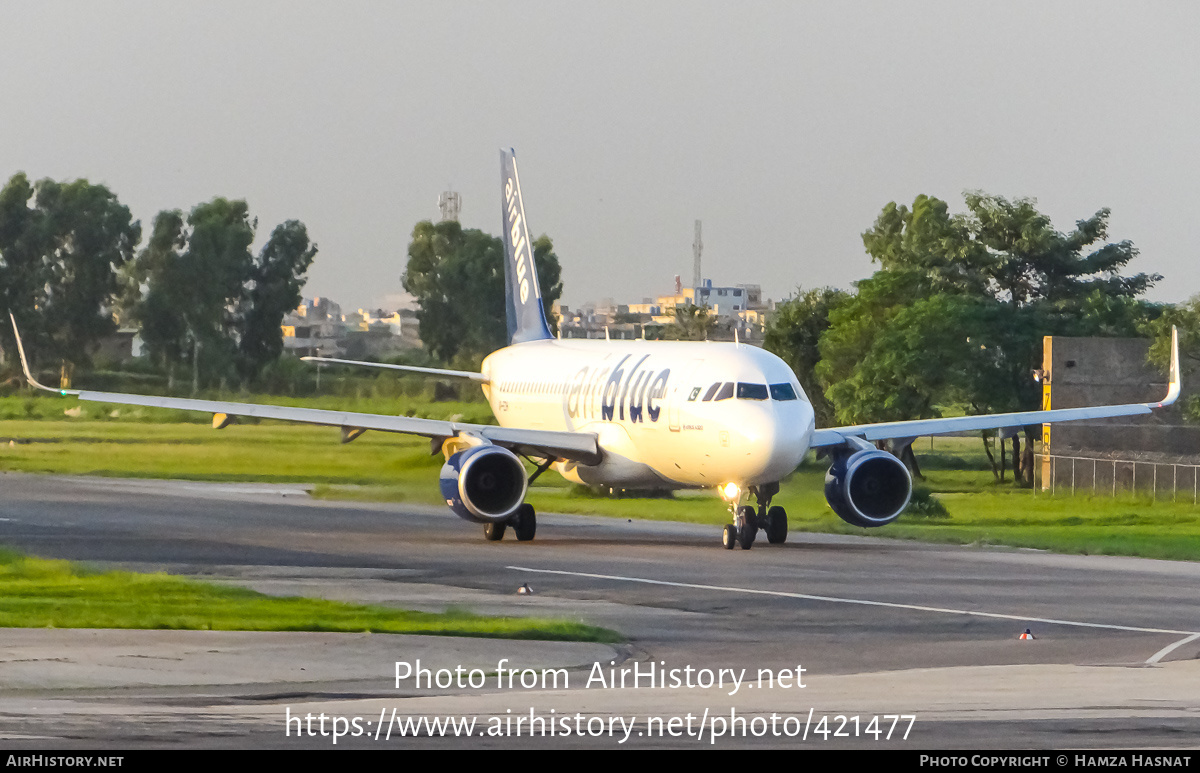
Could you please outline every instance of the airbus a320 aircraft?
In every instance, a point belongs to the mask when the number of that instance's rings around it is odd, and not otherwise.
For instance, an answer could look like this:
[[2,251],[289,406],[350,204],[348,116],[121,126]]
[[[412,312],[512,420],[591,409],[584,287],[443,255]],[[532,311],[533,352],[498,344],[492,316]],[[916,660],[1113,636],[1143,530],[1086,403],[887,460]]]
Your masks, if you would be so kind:
[[[895,455],[878,449],[873,442],[892,439],[902,446],[921,436],[1054,422],[1143,414],[1176,401],[1180,390],[1177,338],[1174,334],[1169,391],[1162,402],[947,418],[816,429],[813,409],[790,367],[772,353],[739,343],[584,340],[555,340],[546,324],[514,154],[501,151],[503,212],[509,345],[485,358],[480,373],[314,358],[326,362],[389,368],[479,381],[500,426],[254,404],[49,388],[36,383],[20,350],[26,376],[33,386],[90,401],[201,411],[213,414],[216,429],[241,416],[340,426],[345,443],[368,429],[429,437],[432,452],[445,455],[439,486],[450,510],[466,520],[482,523],[487,540],[500,540],[511,525],[518,540],[533,540],[536,527],[535,509],[524,501],[530,482],[551,467],[569,481],[615,487],[671,489],[710,487],[719,490],[733,516],[721,535],[724,547],[750,549],[760,528],[772,544],[784,542],[787,532],[786,512],[771,502],[783,478],[793,472],[811,449],[823,449],[832,459],[824,488],[829,505],[844,520],[859,527],[878,527],[896,520],[908,504],[913,486],[908,471]],[[530,476],[521,456],[537,466]]]

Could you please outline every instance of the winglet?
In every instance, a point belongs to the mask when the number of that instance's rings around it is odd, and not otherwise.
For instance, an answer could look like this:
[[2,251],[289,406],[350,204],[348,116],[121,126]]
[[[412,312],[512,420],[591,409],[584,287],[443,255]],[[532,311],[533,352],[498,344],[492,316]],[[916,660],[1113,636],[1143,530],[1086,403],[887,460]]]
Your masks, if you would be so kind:
[[26,379],[34,387],[45,391],[57,393],[64,395],[78,395],[80,390],[67,390],[48,387],[38,382],[33,376],[29,367],[15,318],[10,310],[9,316],[12,323],[15,338],[21,362]]
[[1179,359],[1179,344],[1177,326],[1172,326],[1172,346],[1169,376],[1170,380],[1167,396],[1160,402],[1152,407],[1164,407],[1173,404],[1179,396],[1181,391],[1181,377]]

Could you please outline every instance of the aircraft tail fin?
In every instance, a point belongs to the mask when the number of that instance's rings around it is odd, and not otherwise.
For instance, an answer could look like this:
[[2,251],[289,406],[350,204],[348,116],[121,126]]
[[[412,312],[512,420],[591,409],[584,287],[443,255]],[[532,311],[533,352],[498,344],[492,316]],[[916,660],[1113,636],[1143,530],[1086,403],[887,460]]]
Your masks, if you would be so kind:
[[514,150],[501,150],[503,213],[502,237],[505,248],[505,277],[507,322],[510,344],[552,338],[542,304],[542,297],[535,266],[533,248],[527,226],[517,171]]

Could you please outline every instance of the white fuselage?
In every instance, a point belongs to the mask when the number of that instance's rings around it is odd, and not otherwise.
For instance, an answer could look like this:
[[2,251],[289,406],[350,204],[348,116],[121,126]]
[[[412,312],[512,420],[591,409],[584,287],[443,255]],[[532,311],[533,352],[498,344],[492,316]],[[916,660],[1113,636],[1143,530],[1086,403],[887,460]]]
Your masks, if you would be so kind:
[[775,483],[794,470],[808,450],[814,426],[814,411],[790,368],[776,356],[754,346],[710,342],[609,341],[571,339],[534,341],[510,346],[487,357],[481,371],[490,380],[483,390],[501,426],[596,433],[603,458],[598,466],[561,462],[555,468],[571,481],[612,486],[670,488],[716,486],[732,482],[742,486]]

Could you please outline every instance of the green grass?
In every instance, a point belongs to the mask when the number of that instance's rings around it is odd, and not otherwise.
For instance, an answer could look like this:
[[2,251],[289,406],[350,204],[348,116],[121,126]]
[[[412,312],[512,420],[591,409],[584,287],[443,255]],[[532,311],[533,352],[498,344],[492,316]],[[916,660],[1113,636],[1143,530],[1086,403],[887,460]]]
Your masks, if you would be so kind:
[[429,491],[426,501],[437,502],[436,474],[443,461],[431,455],[428,440],[387,433],[369,433],[343,446],[337,428],[265,423],[257,426],[233,425],[217,432],[206,426],[190,424],[113,424],[87,421],[67,422],[12,421],[0,423],[0,470],[86,475],[228,481],[300,482],[351,484],[378,484],[384,482]]
[[562,620],[486,617],[463,611],[428,613],[303,598],[275,598],[244,589],[216,586],[163,574],[136,574],[125,572],[92,572],[65,561],[28,557],[0,550],[0,627],[104,628],[273,631],[373,632],[518,639],[611,642],[622,640],[611,630]]

